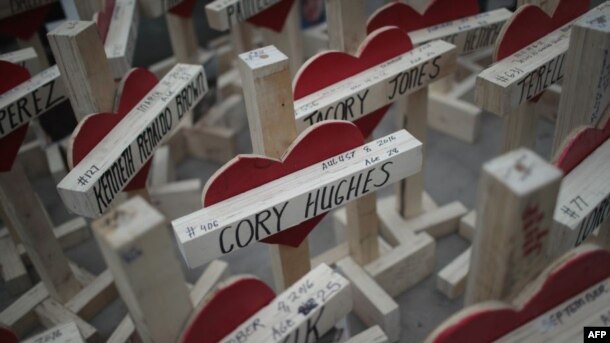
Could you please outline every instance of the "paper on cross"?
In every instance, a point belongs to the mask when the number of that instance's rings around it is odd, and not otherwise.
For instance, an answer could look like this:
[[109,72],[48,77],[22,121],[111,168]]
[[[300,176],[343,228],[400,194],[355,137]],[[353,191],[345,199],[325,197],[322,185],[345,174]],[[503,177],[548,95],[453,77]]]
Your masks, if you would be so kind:
[[0,95],[0,139],[5,136],[61,103],[62,101],[67,99],[62,81],[60,79],[60,71],[56,65],[45,70],[8,91]]
[[420,45],[438,39],[448,42],[455,45],[457,50],[458,55],[470,53],[486,48],[491,47],[495,44],[499,34],[504,24],[511,16],[512,12],[504,8],[494,10],[428,27],[418,30],[412,31],[408,33],[414,45]]
[[176,131],[182,118],[201,100],[208,90],[206,77],[202,66],[178,64],[145,96],[79,164],[74,167],[71,171],[57,186],[60,195],[67,208],[74,213],[91,218],[100,216],[111,204],[117,195],[137,173],[140,169],[152,156],[155,150]]
[[601,14],[610,12],[610,2],[604,2],[593,9],[517,52],[481,72],[477,78],[476,90],[475,95],[477,104],[486,110],[502,116],[513,112],[523,103],[535,97],[563,78],[565,67],[563,63],[568,49],[571,27],[576,22],[593,20]]
[[567,175],[565,176],[561,186],[554,214],[555,227],[552,237],[551,248],[554,256],[559,255],[570,249],[583,243],[588,236],[604,221],[610,217],[610,140],[607,140]]
[[[193,268],[289,228],[371,192],[375,191],[416,173],[421,169],[422,159],[421,143],[406,131],[402,130],[298,171],[281,178],[175,220],[172,223],[179,247],[189,267]],[[263,213],[266,218],[262,221]],[[362,182],[356,180],[367,180]]]
[[321,264],[306,275],[285,291],[279,295],[270,303],[244,322],[220,342],[224,343],[237,342],[261,343],[278,342],[285,342],[304,343],[317,341],[339,321],[352,310],[352,296],[349,282],[343,277],[325,264]]
[[454,45],[443,41],[433,41],[367,70],[304,97],[294,102],[297,130],[302,131],[306,128],[316,123],[331,119],[354,121],[415,91],[427,86],[431,83],[455,71],[456,63],[456,50]]

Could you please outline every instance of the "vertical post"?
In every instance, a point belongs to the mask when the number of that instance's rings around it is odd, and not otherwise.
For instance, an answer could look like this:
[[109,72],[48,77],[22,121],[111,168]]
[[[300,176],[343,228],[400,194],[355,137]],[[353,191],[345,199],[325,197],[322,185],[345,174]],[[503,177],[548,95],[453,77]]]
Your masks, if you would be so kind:
[[43,42],[39,34],[35,33],[28,39],[23,39],[17,38],[17,43],[20,48],[24,48],[31,47],[36,51],[38,61],[37,66],[36,72],[39,72],[49,67],[50,65]]
[[[396,114],[399,122],[399,128],[404,128],[422,143],[424,157],[427,141],[427,123],[428,101],[428,87],[425,87],[408,95],[397,102],[397,108],[400,112]],[[424,158],[420,172],[403,180],[397,184],[397,202],[396,206],[399,213],[405,218],[413,217],[420,214],[423,210],[424,178],[425,162]]]
[[303,62],[303,48],[302,37],[300,27],[300,18],[299,1],[295,1],[286,20],[282,32],[278,33],[269,29],[263,28],[260,29],[263,35],[265,43],[271,45],[275,46],[283,53],[288,56],[291,76],[294,76],[302,64]]
[[107,265],[114,277],[114,281],[143,342],[177,342],[193,308],[180,266],[175,254],[173,242],[166,227],[165,218],[141,198],[135,197],[124,203],[92,224],[95,236]]
[[73,110],[78,121],[82,120],[86,115],[99,112],[112,112],[115,99],[116,88],[109,63],[106,57],[105,51],[94,22],[86,21],[68,21],[48,34],[50,45],[60,70]]
[[[376,197],[375,193],[371,193],[359,199],[346,205],[346,215],[347,239],[351,256],[359,265],[363,266],[375,260],[379,257],[378,235],[379,225],[377,214]],[[356,54],[360,45],[366,36],[365,0],[326,0],[326,9],[330,49],[338,50],[352,55]]]
[[173,52],[177,63],[183,63],[198,64],[199,51],[198,50],[198,43],[192,17],[187,18],[168,12],[166,15],[166,19]]
[[103,8],[102,4],[102,0],[75,0],[74,2],[80,20],[87,21],[92,20],[93,16]]
[[[287,149],[297,136],[288,58],[276,48],[271,45],[239,55],[238,65],[242,80],[252,144],[254,153],[260,154],[273,158],[280,159]],[[272,245],[271,250],[273,271],[277,292],[287,288],[307,273],[310,269],[309,246],[308,239],[305,239],[301,245],[297,248],[281,245]]]
[[562,172],[529,150],[519,149],[501,156],[487,163],[483,167],[479,188],[477,207],[476,233],[472,247],[471,261],[465,297],[465,306],[488,300],[511,301],[518,292],[545,267],[549,260],[547,249],[550,243],[550,231],[552,227],[554,209],[562,176]]
[[565,66],[566,70],[563,84],[555,130],[553,146],[553,155],[557,153],[566,139],[574,129],[582,125],[597,126],[604,123],[604,112],[610,102],[610,84],[607,80],[610,76],[610,20],[609,13],[600,13],[600,17],[590,21],[578,21],[571,29],[570,39]]
[[70,269],[67,258],[63,254],[61,247],[53,232],[53,228],[41,203],[26,177],[25,171],[17,160],[10,171],[0,173],[0,193],[3,209],[13,229],[17,232],[30,259],[50,295],[55,299],[63,303],[70,299],[80,290],[81,286]]
[[526,100],[515,112],[509,114],[503,121],[503,140],[502,142],[501,153],[505,153],[522,147],[534,149],[535,145],[537,118],[535,103]]
[[230,29],[230,39],[232,46],[234,54],[236,57],[240,54],[254,49],[252,33],[252,29],[247,22],[241,22],[239,23],[235,23]]

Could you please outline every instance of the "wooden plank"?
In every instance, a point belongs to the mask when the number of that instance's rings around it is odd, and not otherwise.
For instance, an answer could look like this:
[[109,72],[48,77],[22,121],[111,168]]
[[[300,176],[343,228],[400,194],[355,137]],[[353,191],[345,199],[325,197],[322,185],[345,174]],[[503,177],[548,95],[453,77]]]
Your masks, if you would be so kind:
[[505,22],[511,17],[512,12],[504,8],[500,8],[492,11],[480,13],[476,15],[462,18],[457,20],[449,21],[436,25],[427,27],[417,30],[408,33],[414,45],[419,45],[439,39],[450,43],[456,46],[458,55],[466,54],[492,47],[495,43]]
[[468,248],[437,273],[436,284],[436,288],[442,293],[450,299],[454,299],[462,295],[465,289],[467,276],[469,269],[471,252],[471,248]]
[[475,233],[476,212],[475,210],[471,210],[464,216],[460,220],[458,234],[469,241],[473,241]]
[[4,137],[18,128],[28,123],[66,100],[66,95],[63,84],[60,80],[60,73],[57,65],[45,70],[26,81],[0,95],[0,138]]
[[9,294],[13,296],[19,295],[31,288],[32,283],[25,267],[20,257],[16,246],[11,237],[8,235],[0,238],[0,256],[1,276],[4,281],[4,285]]
[[435,41],[423,45],[395,58],[300,99],[294,102],[294,113],[297,123],[297,129],[301,131],[318,122],[330,119],[335,119],[353,121],[382,107],[391,104],[401,97],[417,91],[455,71],[456,63],[456,53],[455,46],[442,41]]
[[610,55],[610,5],[603,10],[600,10],[595,17],[576,22],[572,28],[568,50],[565,59],[566,63],[565,78],[562,85],[563,95],[560,100],[553,144],[553,154],[558,153],[562,146],[573,130],[582,125],[595,126],[600,126],[604,124],[603,114],[610,102]]
[[116,89],[110,65],[106,57],[104,47],[94,22],[67,21],[48,34],[49,43],[62,76],[63,83],[70,100],[73,110],[78,121],[91,113],[106,112],[112,112]]
[[175,181],[175,174],[176,164],[171,155],[170,147],[167,145],[159,147],[152,158],[152,164],[149,175],[148,182],[148,187],[159,187]]
[[165,225],[165,218],[139,197],[133,197],[108,214],[93,223],[93,230],[107,265],[115,279],[115,284],[133,319],[138,332],[144,342],[172,342],[177,340],[185,323],[193,309],[179,263],[174,254],[173,244]]
[[379,326],[374,326],[352,337],[345,342],[347,343],[389,343],[390,341],[386,335]]
[[375,282],[376,281],[349,256],[337,262],[337,267],[341,272],[350,282],[352,290],[353,304],[353,310],[358,317],[363,321],[366,326],[378,326],[388,335],[389,341],[394,342],[399,340],[401,328],[400,325],[400,312],[398,304]]
[[472,304],[487,300],[495,299],[509,301],[532,279],[547,266],[548,261],[546,252],[550,244],[550,230],[552,223],[552,216],[562,175],[561,171],[527,149],[518,149],[484,164],[480,182],[477,203],[476,235],[472,247],[471,265],[466,288],[465,303]]
[[[117,195],[137,173],[140,169],[152,156],[155,150],[161,145],[175,132],[186,113],[192,109],[207,91],[207,83],[203,68],[199,66],[178,64],[115,126],[79,164],[74,167],[66,177],[56,186],[65,205],[70,211],[88,217],[99,217],[111,204]],[[168,98],[165,94],[172,94]]]
[[40,69],[38,61],[38,57],[36,51],[31,47],[21,49],[2,54],[0,54],[0,60],[6,61],[15,64],[19,65],[26,68],[33,76]]
[[22,13],[53,3],[58,0],[39,0],[37,1],[4,1],[0,2],[0,19],[6,18]]
[[185,0],[138,0],[139,7],[143,14],[147,17],[155,18],[160,16],[164,14],[169,10],[174,7],[182,3]]
[[248,342],[253,343],[289,342],[301,343],[318,341],[324,334],[334,327],[336,323],[350,312],[352,308],[352,294],[349,282],[326,265],[320,265],[307,274],[278,296],[269,304],[245,321],[232,332],[219,342],[225,343],[238,341],[238,337],[247,336]]
[[217,126],[206,126],[198,124],[191,128],[183,128],[183,133],[186,145],[190,156],[201,159],[208,160],[219,163],[225,163],[229,161],[238,154],[238,131],[228,128]]
[[90,320],[98,313],[118,297],[117,289],[114,284],[114,279],[109,269],[104,271],[72,298],[67,302],[65,304],[66,309],[77,315],[84,320]]
[[356,55],[361,44],[366,37],[366,19],[365,0],[329,0],[325,2],[326,6],[327,28],[329,39],[329,49],[341,51],[352,55]]
[[[288,58],[273,46],[263,48],[239,55],[238,64],[242,81],[253,152],[262,155],[272,158],[280,159],[297,136],[296,126],[293,111],[293,98]],[[283,290],[298,280],[310,270],[309,244],[307,238],[297,247],[278,245],[271,245],[271,260],[276,289]]]
[[99,341],[99,336],[97,330],[92,326],[67,309],[58,302],[50,298],[48,298],[40,304],[34,310],[38,318],[43,326],[50,328],[69,322],[74,322],[78,328],[81,335],[87,342],[95,342]]
[[206,11],[207,21],[210,27],[219,31],[224,31],[229,29],[237,24],[246,20],[251,17],[280,2],[280,0],[252,1],[254,0],[216,0],[207,4],[205,8]]
[[79,330],[77,326],[74,322],[67,322],[69,323],[64,323],[32,337],[22,343],[39,343],[43,342],[56,343],[84,343],[85,341],[81,335]]
[[138,34],[139,14],[136,0],[115,0],[115,2],[110,24],[104,45],[104,49],[114,78],[119,79],[123,77],[131,68]]
[[87,0],[83,1],[75,1],[74,3],[79,19],[83,21],[88,20],[92,20],[97,12],[103,9],[103,0]]
[[67,175],[67,168],[61,151],[61,147],[59,143],[53,143],[44,148],[44,150],[46,157],[46,161],[48,166],[49,172],[55,184],[58,184],[65,175]]
[[429,94],[428,117],[428,126],[432,128],[464,141],[472,143],[480,136],[482,110],[476,106],[468,102],[453,98],[445,94],[439,94],[432,92]]
[[0,313],[0,323],[10,328],[17,333],[18,337],[23,337],[39,324],[34,309],[42,302],[49,297],[49,293],[42,282],[40,282],[33,287],[12,303]]
[[210,294],[218,283],[227,279],[230,274],[228,263],[220,260],[215,260],[210,263],[206,269],[201,275],[193,287],[190,291],[190,296],[192,304],[196,308],[204,302],[205,297]]
[[565,74],[565,59],[570,37],[571,28],[574,23],[583,21],[587,22],[593,20],[610,8],[610,3],[605,2],[565,25],[490,67],[478,75],[475,96],[475,102],[484,109],[501,116],[505,116],[517,110],[520,105],[540,94],[551,85],[562,79]]
[[33,140],[20,146],[17,157],[19,161],[24,168],[27,178],[31,180],[47,177],[50,173],[47,163],[45,153],[41,145],[41,142],[37,140]]
[[561,255],[569,249],[580,245],[590,236],[599,225],[608,220],[610,213],[610,175],[608,171],[610,167],[610,140],[607,140],[569,173],[564,178],[560,188],[556,206],[553,217],[554,229],[551,235],[551,243],[549,247],[550,255],[556,257]]
[[[338,207],[367,193],[372,192],[417,172],[422,157],[420,143],[403,130],[334,157],[337,160],[346,153],[353,158],[343,161],[340,168],[325,168],[326,161],[308,167],[246,192],[173,221],[172,223],[182,253],[190,267],[195,267],[240,248],[244,248],[254,241],[270,236],[271,232],[265,229],[261,230],[262,226],[274,228],[275,233],[291,227],[326,211]],[[349,189],[339,186],[359,178],[365,173],[370,181],[362,191],[364,186]],[[322,208],[320,195],[323,189],[325,193],[332,191],[336,196],[331,199],[330,207]],[[262,224],[255,219],[262,212],[275,214]],[[267,199],[264,203],[257,200],[262,198]],[[241,240],[250,237],[245,243]]]
[[418,234],[413,236],[409,243],[396,246],[390,252],[383,254],[380,258],[365,266],[365,269],[375,280],[391,297],[395,297],[414,286],[432,273],[435,266],[435,255],[436,247],[435,242],[428,234]]
[[2,207],[9,220],[11,226],[18,234],[37,272],[45,286],[53,298],[66,301],[79,291],[80,285],[70,270],[67,259],[63,254],[59,243],[53,234],[52,227],[45,210],[25,175],[26,174],[18,161],[13,166],[12,170],[0,174],[0,196],[3,200]]
[[185,17],[168,12],[166,15],[166,19],[170,36],[170,41],[173,53],[178,63],[197,63],[199,47],[192,17],[186,18]]

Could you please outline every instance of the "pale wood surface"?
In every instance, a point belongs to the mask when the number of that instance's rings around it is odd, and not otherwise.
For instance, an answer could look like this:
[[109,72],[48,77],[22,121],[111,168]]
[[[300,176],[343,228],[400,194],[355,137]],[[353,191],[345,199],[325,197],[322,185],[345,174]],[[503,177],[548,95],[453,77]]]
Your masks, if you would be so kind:
[[78,121],[82,120],[88,114],[100,112],[112,112],[115,97],[116,89],[111,68],[106,56],[105,51],[94,22],[82,21],[67,21],[48,34],[49,43],[61,72],[63,83]]
[[484,164],[480,181],[477,208],[476,233],[472,248],[472,255],[466,290],[465,301],[468,305],[487,300],[497,300],[510,301],[530,281],[540,273],[548,264],[547,252],[550,242],[550,235],[548,231],[552,224],[552,216],[562,175],[561,171],[527,149],[518,149]]
[[63,254],[59,243],[53,234],[52,225],[49,220],[45,210],[33,189],[20,164],[16,161],[11,171],[0,173],[0,193],[2,200],[2,207],[8,218],[11,226],[18,234],[39,276],[52,297],[63,302],[68,300],[79,291],[80,285],[74,277],[68,265],[68,260]]
[[139,197],[127,201],[105,216],[93,223],[93,230],[105,260],[114,277],[116,286],[133,319],[138,332],[144,342],[176,341],[193,309],[178,261],[174,253],[173,243],[166,228],[165,218]]
[[451,262],[445,266],[442,270],[437,273],[437,279],[436,281],[437,289],[451,299],[454,299],[462,295],[465,289],[468,272],[470,263],[471,249],[469,248],[463,252]]
[[82,336],[77,325],[73,322],[66,322],[68,323],[63,323],[44,332],[34,336],[22,342],[25,343],[39,343],[43,342],[64,343],[84,343],[85,341]]

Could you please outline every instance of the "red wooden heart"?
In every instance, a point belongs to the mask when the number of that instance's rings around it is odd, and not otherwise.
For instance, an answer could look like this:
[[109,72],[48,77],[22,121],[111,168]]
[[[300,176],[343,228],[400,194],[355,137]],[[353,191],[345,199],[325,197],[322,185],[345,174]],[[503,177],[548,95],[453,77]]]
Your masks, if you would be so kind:
[[107,36],[110,26],[116,1],[114,0],[106,0],[105,6],[103,10],[97,13],[96,18],[96,25],[102,42],[106,41]]
[[539,7],[534,5],[524,5],[518,8],[505,24],[499,34],[494,53],[494,60],[497,61],[509,56],[569,22],[588,11],[589,7],[589,0],[561,0],[555,9],[552,16],[547,15],[546,12]]
[[229,334],[245,321],[267,305],[275,298],[275,294],[273,290],[263,282],[256,278],[252,277],[240,277],[225,285],[219,289],[205,306],[197,314],[195,318],[188,326],[184,332],[180,342],[185,343],[217,343]]
[[[9,171],[12,167],[22,143],[25,138],[29,124],[25,124],[0,139],[0,162],[0,172]],[[0,82],[0,94],[5,93],[5,92],[30,79],[30,74],[26,68],[4,61],[0,61],[0,75],[2,75],[2,82]]]
[[464,310],[448,320],[446,325],[437,330],[427,341],[438,343],[459,343],[463,342],[474,343],[491,342],[537,317],[568,299],[610,276],[610,252],[597,248],[583,246],[574,257],[562,262],[552,269],[542,284],[520,309],[502,305],[495,302],[480,304]]
[[[360,46],[357,57],[338,51],[330,51],[319,53],[308,60],[299,70],[294,81],[294,99],[297,100],[384,62],[409,51],[413,48],[410,38],[401,30],[395,27],[385,27],[370,34]],[[362,117],[354,122],[366,138],[370,135],[384,116],[390,106],[388,105]]]
[[[208,181],[203,192],[203,206],[209,206],[270,182],[277,179],[362,145],[365,143],[364,139],[358,128],[350,122],[333,120],[313,125],[302,133],[288,149],[281,161],[257,155],[239,155],[227,163],[215,174]],[[323,218],[326,214],[321,214],[289,229],[268,237],[260,241],[271,244],[280,244],[298,247],[311,231]]]
[[258,14],[249,18],[247,21],[252,24],[259,27],[264,27],[272,30],[276,32],[281,32],[292,7],[295,1],[293,0],[281,0],[281,1],[270,7]]
[[17,335],[9,328],[0,325],[0,342],[7,343],[18,343],[19,341]]
[[[122,81],[117,94],[117,99],[120,99],[116,113],[98,113],[89,115],[82,120],[78,125],[72,135],[70,147],[68,154],[68,159],[72,167],[78,164],[131,110],[149,91],[153,89],[158,82],[157,77],[146,69],[136,68],[130,71]],[[134,177],[124,189],[124,191],[131,191],[144,188],[146,183],[151,164],[150,159]]]
[[195,0],[184,0],[179,4],[170,9],[169,12],[176,15],[180,16],[184,18],[191,18],[192,16],[195,4]]
[[51,8],[52,4],[50,4],[25,12],[21,13],[11,17],[0,20],[0,34],[27,40],[31,38],[39,29],[43,24],[46,17]]
[[603,143],[610,138],[610,120],[607,121],[603,129],[591,128],[582,128],[571,135],[568,139],[565,145],[561,148],[560,152],[555,159],[553,163],[567,174],[577,166],[588,156],[598,148]]
[[461,18],[478,14],[480,10],[478,4],[478,0],[432,0],[422,15],[410,6],[402,2],[396,1],[388,4],[378,9],[369,19],[367,23],[367,32],[369,33],[379,28],[386,26],[396,26],[407,32],[409,32],[431,26],[443,23]]

